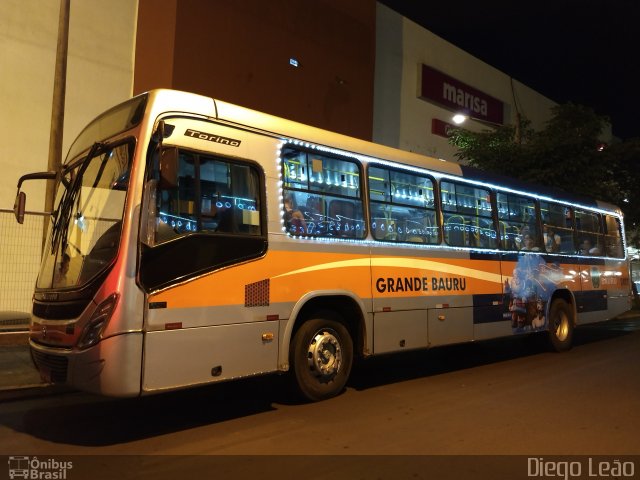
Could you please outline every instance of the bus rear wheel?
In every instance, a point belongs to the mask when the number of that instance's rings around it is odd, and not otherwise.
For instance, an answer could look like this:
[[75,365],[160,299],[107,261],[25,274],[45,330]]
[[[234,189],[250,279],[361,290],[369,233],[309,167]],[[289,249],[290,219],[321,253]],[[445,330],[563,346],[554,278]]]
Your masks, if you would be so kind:
[[570,305],[565,301],[561,299],[555,299],[552,303],[549,312],[549,327],[548,336],[550,345],[552,349],[558,352],[566,351],[571,349],[574,325],[573,316],[573,311]]
[[327,315],[322,315],[304,322],[295,334],[290,347],[290,356],[293,378],[298,393],[308,400],[317,401],[332,397],[340,393],[344,389],[350,373],[353,361],[353,346],[351,337],[347,329],[343,324]]

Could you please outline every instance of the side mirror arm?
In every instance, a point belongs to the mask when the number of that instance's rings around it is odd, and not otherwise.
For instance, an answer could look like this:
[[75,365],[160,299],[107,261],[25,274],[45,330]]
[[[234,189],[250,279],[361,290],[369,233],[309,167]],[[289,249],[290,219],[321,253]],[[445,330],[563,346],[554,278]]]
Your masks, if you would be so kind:
[[26,174],[20,177],[17,186],[17,192],[14,204],[14,214],[18,223],[23,225],[26,206],[26,194],[20,190],[23,182],[27,180],[41,179],[48,180],[55,180],[57,176],[56,172],[47,171],[49,172],[41,172]]

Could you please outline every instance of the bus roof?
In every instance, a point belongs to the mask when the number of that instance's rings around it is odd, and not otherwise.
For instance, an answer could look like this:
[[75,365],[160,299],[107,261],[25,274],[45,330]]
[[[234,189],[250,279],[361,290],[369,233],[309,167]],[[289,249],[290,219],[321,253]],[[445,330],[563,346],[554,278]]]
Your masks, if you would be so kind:
[[395,162],[409,166],[421,168],[518,191],[536,196],[614,211],[619,213],[620,209],[614,205],[590,198],[572,194],[562,190],[526,182],[453,162],[382,145],[289,120],[216,99],[195,94],[173,90],[160,89],[147,92],[150,96],[161,104],[164,111],[179,111],[196,113],[252,130],[256,130],[272,135],[337,149],[368,157]]

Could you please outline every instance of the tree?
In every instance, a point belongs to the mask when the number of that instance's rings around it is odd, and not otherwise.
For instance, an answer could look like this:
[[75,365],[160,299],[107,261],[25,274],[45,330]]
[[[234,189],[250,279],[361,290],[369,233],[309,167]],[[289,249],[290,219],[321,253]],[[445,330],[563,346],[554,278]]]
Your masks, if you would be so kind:
[[516,127],[508,125],[480,132],[472,132],[462,129],[454,129],[450,134],[449,142],[458,148],[457,157],[472,166],[485,170],[514,177],[526,181],[561,189],[575,194],[598,198],[620,206],[625,214],[630,239],[639,242],[638,233],[640,222],[638,210],[640,201],[640,140],[627,141],[604,148],[599,137],[608,121],[606,117],[598,115],[589,107],[569,103],[555,106],[552,110],[552,116],[542,131],[534,131],[526,119],[521,120],[519,142],[516,142]]
[[619,203],[625,215],[625,221],[627,232],[627,238],[628,244],[640,249],[640,138],[635,138],[613,145],[605,151],[612,164],[615,160],[617,167],[615,173],[618,183],[620,189],[618,195],[620,199]]

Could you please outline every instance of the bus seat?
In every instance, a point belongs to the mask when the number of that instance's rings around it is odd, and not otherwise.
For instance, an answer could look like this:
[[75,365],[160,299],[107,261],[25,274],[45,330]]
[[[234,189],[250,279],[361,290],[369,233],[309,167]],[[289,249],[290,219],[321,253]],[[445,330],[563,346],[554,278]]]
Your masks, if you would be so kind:
[[466,237],[464,229],[465,224],[464,217],[457,215],[449,217],[445,223],[445,234],[448,244],[452,246],[467,246],[466,241]]
[[329,206],[329,221],[334,223],[334,232],[336,236],[347,237],[355,237],[355,229],[350,227],[355,227],[355,207],[352,201],[338,200],[332,200]]

